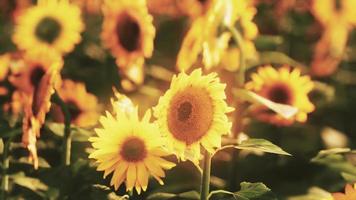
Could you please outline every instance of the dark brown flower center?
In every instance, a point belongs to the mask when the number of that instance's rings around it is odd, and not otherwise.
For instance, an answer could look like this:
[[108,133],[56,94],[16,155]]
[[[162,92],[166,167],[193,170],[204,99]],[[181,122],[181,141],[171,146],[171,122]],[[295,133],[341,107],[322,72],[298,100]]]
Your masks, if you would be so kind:
[[131,52],[137,50],[140,46],[140,40],[141,30],[137,20],[128,14],[123,14],[119,16],[118,21],[116,27],[116,32],[118,40],[118,41],[123,48],[129,52]]
[[36,35],[40,40],[49,44],[51,44],[57,39],[61,32],[62,27],[61,26],[59,22],[55,19],[51,17],[45,17],[38,23],[35,29],[35,33]]
[[186,143],[188,145],[198,141],[201,138],[207,133],[213,120],[213,107],[212,100],[208,93],[204,89],[191,87],[184,89],[186,90],[177,93],[171,100],[168,112],[168,127],[170,131],[176,139]]
[[178,119],[181,121],[185,121],[189,119],[192,112],[192,108],[193,108],[191,103],[189,102],[185,102],[181,104],[178,109]]
[[284,104],[291,104],[293,99],[292,92],[290,88],[284,84],[277,84],[273,86],[270,88],[267,94],[267,98],[272,101],[277,103]]
[[145,144],[142,139],[135,137],[131,137],[133,138],[130,138],[125,141],[124,142],[121,149],[120,154],[123,158],[125,160],[128,162],[137,162],[141,161],[146,157],[147,153]]

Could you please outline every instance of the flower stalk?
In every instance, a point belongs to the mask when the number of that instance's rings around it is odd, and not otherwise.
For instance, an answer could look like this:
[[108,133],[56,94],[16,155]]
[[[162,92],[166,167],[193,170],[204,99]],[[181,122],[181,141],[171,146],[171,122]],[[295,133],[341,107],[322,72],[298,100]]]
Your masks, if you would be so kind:
[[201,192],[200,190],[201,198],[199,199],[204,200],[208,200],[210,187],[211,166],[211,157],[212,157],[210,153],[209,152],[205,150],[204,156],[203,167],[203,171],[201,185]]
[[68,106],[65,103],[60,97],[57,92],[55,92],[52,97],[53,101],[60,107],[64,116],[64,133],[63,138],[62,157],[62,165],[64,166],[68,166],[70,165],[71,151],[71,118]]
[[[226,26],[226,27],[230,32],[231,33],[234,40],[234,41],[240,50],[239,69],[239,70],[236,77],[236,84],[237,88],[242,89],[244,88],[245,82],[246,61],[245,57],[245,53],[244,42],[242,36],[238,30],[235,27],[231,26]],[[242,100],[238,98],[239,99],[236,99],[235,107],[239,109],[235,109],[235,122],[233,126],[233,132],[232,130],[233,136],[232,134],[233,139],[237,139],[239,132],[240,134],[243,130],[243,119],[244,111],[246,106]],[[233,150],[232,153],[232,158],[230,167],[229,171],[230,175],[229,174],[230,179],[229,184],[229,189],[232,190],[236,189],[236,184],[235,177],[237,176],[235,168],[236,168],[236,164],[238,155],[238,152]]]

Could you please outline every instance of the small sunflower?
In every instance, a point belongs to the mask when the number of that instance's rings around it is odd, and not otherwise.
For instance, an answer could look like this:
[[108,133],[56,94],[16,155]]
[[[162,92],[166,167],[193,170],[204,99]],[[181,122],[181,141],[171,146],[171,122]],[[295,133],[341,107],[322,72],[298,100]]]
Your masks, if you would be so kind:
[[334,199],[335,200],[352,200],[356,199],[356,184],[353,185],[353,186],[349,184],[347,184],[345,188],[345,193],[334,193],[332,194]]
[[151,57],[153,50],[153,42],[155,35],[155,29],[152,23],[153,19],[151,15],[149,15],[145,0],[138,0],[134,1],[130,0],[106,0],[103,7],[104,19],[101,37],[105,46],[109,49],[114,57],[116,57],[118,66],[125,68],[134,65],[143,65],[144,59]]
[[13,40],[19,49],[30,51],[42,50],[46,51],[49,49],[54,49],[61,54],[69,52],[73,50],[75,44],[79,43],[81,39],[80,33],[84,30],[84,25],[81,19],[81,14],[80,10],[77,6],[70,4],[65,0],[39,0],[38,5],[28,8],[26,12],[22,13],[17,22],[13,36]]
[[293,117],[289,119],[284,119],[283,117],[263,106],[257,106],[255,110],[253,111],[258,119],[279,125],[289,125],[295,121],[304,122],[307,120],[307,114],[314,110],[314,105],[309,101],[308,94],[313,88],[313,82],[311,81],[309,76],[301,76],[300,70],[296,68],[291,71],[288,66],[284,66],[278,70],[275,69],[271,66],[265,66],[258,69],[257,73],[253,73],[251,76],[251,81],[246,84],[246,88],[276,103],[290,105],[298,109],[298,113]]
[[[68,106],[71,120],[72,123],[78,126],[88,126],[95,125],[99,117],[97,109],[98,109],[98,101],[95,95],[88,93],[84,84],[78,82],[74,82],[70,80],[63,80],[61,87],[57,89],[58,94],[61,98],[66,104]],[[52,109],[54,113],[54,117],[55,121],[62,122],[65,120],[60,108],[56,105],[52,105]]]
[[211,73],[207,75],[202,75],[201,69],[196,69],[189,76],[183,72],[178,75],[173,77],[170,88],[160,100],[158,104],[154,109],[154,114],[157,119],[161,132],[169,140],[169,149],[175,153],[182,160],[188,159],[196,163],[200,158],[200,144],[208,151],[212,152],[217,148],[221,146],[221,136],[230,132],[231,124],[228,120],[226,113],[231,112],[233,109],[226,104],[225,99],[226,97],[224,92],[225,84],[220,83],[216,73]]
[[63,64],[62,58],[55,52],[51,51],[40,51],[36,52],[27,53],[24,58],[25,66],[19,69],[13,70],[11,77],[9,79],[12,84],[16,87],[20,94],[25,115],[23,121],[23,135],[22,142],[29,150],[34,161],[35,168],[38,168],[38,163],[36,149],[35,147],[36,137],[39,137],[41,127],[45,120],[45,114],[49,111],[51,102],[50,103],[50,98],[54,91],[55,84],[59,76],[59,72]]
[[100,118],[100,121],[103,127],[95,130],[97,134],[96,138],[92,136],[89,140],[95,150],[89,156],[89,158],[95,159],[98,164],[97,171],[104,171],[104,178],[111,173],[113,173],[110,184],[117,190],[122,183],[126,182],[126,189],[130,191],[135,188],[138,193],[147,189],[149,176],[151,175],[161,184],[163,184],[162,178],[166,176],[163,169],[169,169],[175,166],[175,164],[166,160],[161,157],[169,155],[163,148],[164,141],[159,134],[159,130],[156,124],[150,122],[151,112],[147,111],[142,120],[139,120],[137,107],[131,112],[126,112],[113,101],[114,111],[114,116],[107,112],[107,115]]

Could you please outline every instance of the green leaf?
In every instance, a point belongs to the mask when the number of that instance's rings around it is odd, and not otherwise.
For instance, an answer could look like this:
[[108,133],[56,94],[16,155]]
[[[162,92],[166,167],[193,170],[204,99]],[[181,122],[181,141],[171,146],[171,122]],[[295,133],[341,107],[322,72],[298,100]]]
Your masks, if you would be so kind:
[[[78,127],[71,125],[71,136],[73,141],[80,142],[87,142],[89,137],[93,135],[93,132],[83,128]],[[46,126],[51,132],[60,137],[63,137],[64,129],[64,124],[59,123],[55,123],[51,122],[52,123],[47,123]]]
[[160,193],[155,193],[148,196],[147,199],[148,200],[167,200],[177,196],[176,194],[170,193],[158,192]]
[[351,155],[356,153],[355,151],[352,151],[348,148],[333,148],[335,149],[324,150],[320,151],[316,157],[312,158],[312,162],[319,164],[324,165],[340,173],[347,180],[351,178],[352,180],[351,176],[356,176],[356,166],[353,165],[348,159],[348,155]]
[[19,173],[11,175],[10,176],[11,180],[16,184],[29,189],[41,196],[44,196],[44,190],[45,192],[48,188],[48,186],[39,180],[39,179],[31,177],[27,177],[23,172],[19,172]]
[[240,191],[236,192],[235,195],[237,195],[238,198],[236,199],[247,200],[277,200],[277,198],[275,196],[268,187],[267,187],[262,183],[256,183],[242,182]]
[[147,197],[147,200],[166,200],[171,199],[177,197],[179,197],[179,199],[192,200],[199,200],[200,198],[200,196],[198,192],[194,191],[189,191],[187,192],[182,193],[178,194],[168,193],[161,192],[152,194]]
[[182,198],[189,200],[199,200],[200,198],[200,194],[196,191],[190,191],[182,193],[181,193],[176,196]]
[[288,198],[288,200],[333,200],[333,199],[332,195],[328,192],[320,188],[316,187],[313,187],[309,189],[307,194],[298,196],[296,196]]
[[16,136],[22,134],[22,128],[16,128],[18,129],[6,130],[7,131],[1,130],[0,137],[1,138],[7,138]]
[[287,119],[291,118],[292,117],[296,114],[297,114],[298,110],[297,108],[289,105],[284,104],[276,103],[257,94],[253,92],[242,89],[237,89],[236,91],[235,89],[235,94],[239,97],[245,100],[255,104],[259,104],[263,105],[267,107],[273,111],[279,114],[283,117]]
[[216,151],[218,151],[228,148],[234,148],[244,150],[259,151],[276,154],[292,156],[288,153],[276,145],[269,141],[264,139],[255,139],[251,138],[251,139],[244,140],[241,144],[234,145],[230,145],[224,146],[221,148]]
[[223,190],[219,190],[213,191],[209,194],[209,199],[210,199],[214,196],[218,196],[220,197],[216,199],[233,200],[277,200],[276,196],[271,192],[271,190],[262,183],[256,183],[242,182],[240,191],[235,192],[231,192]]

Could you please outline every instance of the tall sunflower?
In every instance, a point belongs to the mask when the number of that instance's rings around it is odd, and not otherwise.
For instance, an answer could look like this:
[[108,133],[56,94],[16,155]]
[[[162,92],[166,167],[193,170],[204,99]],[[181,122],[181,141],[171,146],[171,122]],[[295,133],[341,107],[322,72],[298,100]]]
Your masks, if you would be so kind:
[[[62,85],[57,90],[58,94],[61,98],[66,104],[68,106],[71,120],[72,123],[78,126],[88,126],[95,125],[99,117],[98,110],[98,101],[95,95],[88,93],[84,84],[82,83],[76,82],[69,80],[63,80]],[[64,121],[64,117],[61,110],[58,105],[53,105],[52,108],[54,116],[55,121],[62,122]]]
[[226,104],[225,99],[226,97],[224,91],[226,85],[220,83],[216,73],[211,73],[207,75],[202,75],[201,69],[196,69],[189,76],[183,72],[173,77],[170,88],[159,100],[158,104],[154,109],[154,114],[156,118],[162,134],[168,138],[169,149],[175,153],[182,160],[188,159],[196,163],[200,158],[200,144],[211,153],[214,149],[221,146],[221,136],[230,132],[231,124],[225,114],[234,110]]
[[153,40],[155,36],[155,29],[152,23],[153,19],[151,15],[148,12],[145,0],[138,0],[134,1],[128,0],[106,0],[103,6],[104,19],[101,37],[105,46],[109,49],[114,57],[116,57],[117,65],[124,68],[133,65],[143,65],[144,59],[145,58],[151,57],[153,50]]
[[35,169],[38,165],[36,149],[35,147],[36,137],[39,137],[40,132],[40,128],[44,122],[46,113],[49,111],[51,102],[50,103],[50,98],[54,91],[54,87],[56,82],[59,77],[59,72],[63,64],[62,58],[54,51],[38,51],[29,53],[24,56],[24,60],[25,66],[13,70],[11,77],[9,79],[12,84],[16,87],[20,94],[25,115],[23,121],[23,133],[22,142],[29,150],[34,160]]
[[302,76],[300,70],[296,68],[291,71],[286,65],[277,70],[270,66],[265,66],[258,69],[257,73],[253,73],[251,76],[251,81],[246,84],[246,88],[276,103],[285,104],[298,108],[298,113],[293,117],[289,119],[285,119],[276,113],[261,105],[258,105],[253,111],[256,117],[260,120],[279,125],[291,125],[294,121],[305,122],[307,119],[307,114],[314,110],[314,105],[309,101],[308,94],[313,88],[313,82],[311,81],[309,76]]
[[138,111],[137,107],[130,112],[123,110],[113,101],[114,115],[111,115],[108,111],[106,116],[102,116],[100,120],[103,127],[95,130],[98,135],[89,139],[93,146],[94,150],[89,156],[89,158],[95,159],[98,164],[97,171],[104,171],[104,178],[111,173],[113,173],[110,184],[117,190],[122,183],[126,182],[126,190],[133,190],[134,187],[138,193],[147,189],[149,176],[151,175],[161,184],[163,184],[162,178],[166,176],[163,169],[169,169],[175,166],[175,164],[166,160],[162,157],[170,154],[164,150],[162,146],[166,143],[159,134],[159,130],[156,124],[150,122],[151,112],[147,111],[141,121],[138,116]]
[[80,33],[84,30],[84,25],[81,19],[81,14],[80,9],[76,6],[71,4],[66,0],[39,0],[37,5],[29,8],[19,16],[17,23],[15,27],[15,31],[12,39],[19,49],[29,51],[43,50],[54,49],[61,54],[69,52],[73,50],[75,44],[79,43],[81,39]]

